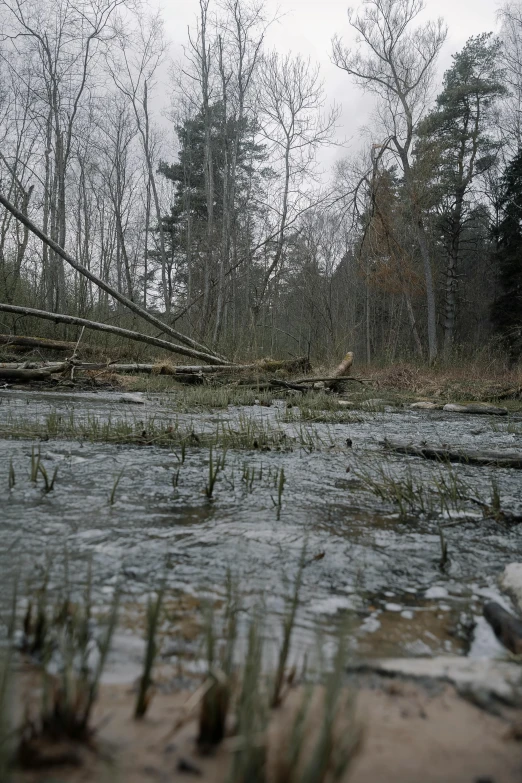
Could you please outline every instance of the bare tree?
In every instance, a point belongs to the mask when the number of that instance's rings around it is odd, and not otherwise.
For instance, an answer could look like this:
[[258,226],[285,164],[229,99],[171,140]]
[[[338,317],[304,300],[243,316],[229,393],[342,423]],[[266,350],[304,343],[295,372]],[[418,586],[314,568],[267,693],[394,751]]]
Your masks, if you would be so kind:
[[155,84],[156,73],[165,55],[166,47],[163,30],[163,22],[159,14],[146,17],[139,13],[136,16],[137,25],[131,36],[125,29],[117,36],[118,49],[111,50],[108,57],[109,68],[116,86],[128,100],[132,109],[141,141],[148,174],[148,186],[151,192],[155,211],[161,269],[163,302],[166,314],[170,313],[172,302],[168,276],[168,266],[161,200],[155,174],[157,162],[154,157],[154,145],[150,111],[150,96]]
[[[61,247],[65,247],[67,222],[66,199],[67,175],[73,149],[73,140],[84,97],[87,93],[102,46],[112,35],[110,24],[116,10],[125,0],[80,0],[76,3],[69,0],[2,0],[1,5],[6,13],[6,25],[3,38],[10,41],[15,51],[20,51],[32,61],[41,85],[33,85],[33,100],[42,106],[41,119],[45,132],[45,182],[44,229]],[[44,274],[49,286],[47,299],[50,306],[59,309],[66,296],[65,272],[61,259],[54,253],[44,250]]]
[[271,254],[267,257],[265,269],[256,291],[252,309],[257,319],[272,279],[282,263],[288,229],[300,213],[309,208],[315,196],[308,187],[313,176],[318,148],[330,142],[339,112],[335,106],[325,114],[323,110],[325,98],[318,67],[299,56],[283,55],[273,52],[264,59],[260,99],[261,103],[262,134],[271,149],[274,166],[278,166],[280,176],[276,183],[276,192],[270,194],[276,236]]
[[[236,228],[235,223],[237,212],[236,198],[240,144],[245,135],[245,120],[256,116],[253,107],[257,74],[266,30],[269,24],[265,19],[263,2],[248,3],[243,0],[225,0],[224,5],[225,18],[218,25],[218,67],[221,90],[223,138],[225,156],[222,188],[223,210],[221,248],[219,263],[216,302],[216,314],[213,341],[217,341],[222,325],[225,301],[225,276],[230,264],[231,245]],[[229,125],[233,128],[230,140]]]
[[506,85],[509,89],[509,93],[503,104],[501,112],[502,130],[503,139],[507,145],[510,152],[514,154],[522,147],[522,3],[518,0],[509,0],[499,8],[498,17],[501,22],[500,39],[502,43],[501,57]]
[[423,264],[426,289],[429,357],[432,362],[437,358],[437,331],[435,294],[429,244],[423,212],[411,164],[412,145],[416,128],[425,111],[435,64],[446,35],[446,27],[441,19],[414,27],[413,23],[424,7],[424,0],[364,0],[360,14],[348,11],[349,23],[359,35],[359,44],[354,50],[347,47],[338,36],[333,39],[333,59],[335,64],[353,77],[358,85],[377,96],[378,102],[377,110],[386,147],[397,159],[402,169],[418,245]]

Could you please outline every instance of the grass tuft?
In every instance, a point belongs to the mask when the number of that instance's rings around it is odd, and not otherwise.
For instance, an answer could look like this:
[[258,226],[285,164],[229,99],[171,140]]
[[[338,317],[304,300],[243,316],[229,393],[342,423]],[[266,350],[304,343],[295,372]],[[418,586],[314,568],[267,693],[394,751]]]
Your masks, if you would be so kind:
[[142,718],[146,713],[152,697],[152,670],[157,651],[156,637],[157,633],[166,583],[164,578],[155,600],[149,597],[147,609],[146,634],[146,645],[143,674],[140,679],[138,694],[135,712],[135,718]]

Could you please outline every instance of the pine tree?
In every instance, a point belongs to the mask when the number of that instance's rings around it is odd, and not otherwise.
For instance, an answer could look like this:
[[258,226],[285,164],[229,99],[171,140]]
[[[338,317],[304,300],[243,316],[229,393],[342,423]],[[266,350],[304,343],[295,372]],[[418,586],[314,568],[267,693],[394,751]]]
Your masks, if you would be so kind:
[[496,103],[506,92],[503,82],[503,73],[499,64],[500,58],[499,43],[489,32],[469,39],[461,51],[453,56],[453,66],[445,73],[443,88],[436,101],[436,107],[419,126],[416,154],[418,175],[422,178],[428,173],[433,208],[438,212],[437,232],[442,238],[445,260],[444,350],[447,354],[453,346],[457,316],[457,284],[460,274],[461,250],[463,233],[473,207],[470,191],[475,177],[483,173],[494,163],[500,144],[494,130]]
[[[238,247],[243,240],[248,241],[249,220],[256,212],[256,202],[252,198],[264,178],[271,176],[271,172],[261,166],[266,158],[266,148],[257,141],[257,125],[251,118],[225,117],[222,103],[216,102],[209,106],[211,129],[211,150],[213,191],[212,236],[208,233],[208,206],[205,182],[205,116],[202,110],[176,127],[179,144],[178,160],[172,163],[162,162],[158,171],[176,186],[170,211],[163,219],[168,256],[172,258],[177,270],[178,298],[192,300],[200,295],[205,286],[205,274],[209,273],[212,283],[217,279],[219,258],[223,248],[223,226],[227,225],[229,232],[228,241]],[[234,173],[231,172],[236,140],[239,139]],[[201,330],[207,327],[208,313],[201,311],[198,317],[205,323]]]
[[499,207],[501,218],[493,233],[496,246],[494,257],[496,263],[500,293],[494,302],[492,308],[492,321],[505,346],[512,364],[522,356],[522,151],[520,151],[507,167],[503,177]]

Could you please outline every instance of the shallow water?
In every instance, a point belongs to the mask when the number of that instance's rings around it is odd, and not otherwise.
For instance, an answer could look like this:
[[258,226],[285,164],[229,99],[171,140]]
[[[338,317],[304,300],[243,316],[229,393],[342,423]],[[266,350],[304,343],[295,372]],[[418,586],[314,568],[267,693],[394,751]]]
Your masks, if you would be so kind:
[[[67,578],[76,588],[85,584],[88,558],[92,556],[96,603],[107,604],[117,581],[122,580],[125,626],[131,635],[143,619],[143,602],[166,574],[170,605],[168,622],[180,630],[164,648],[164,657],[171,661],[194,648],[196,635],[191,629],[200,598],[223,599],[228,570],[237,580],[247,609],[263,599],[270,619],[281,615],[306,542],[306,558],[295,647],[301,651],[314,644],[317,626],[328,634],[347,621],[354,653],[363,656],[427,655],[442,653],[489,655],[500,651],[480,616],[485,598],[507,601],[498,592],[497,579],[506,564],[521,558],[522,526],[510,528],[482,517],[477,504],[461,508],[459,513],[473,518],[445,531],[450,560],[444,572],[440,567],[441,550],[438,524],[459,516],[435,503],[429,512],[414,511],[401,520],[393,503],[380,500],[368,489],[362,476],[377,475],[381,467],[397,478],[411,476],[429,492],[442,474],[464,481],[472,495],[489,503],[493,478],[505,508],[522,514],[521,471],[457,465],[450,468],[416,458],[386,453],[381,446],[385,436],[438,444],[503,450],[522,446],[520,421],[396,408],[378,412],[354,411],[350,423],[299,423],[297,409],[280,404],[183,413],[177,394],[144,396],[145,405],[124,405],[119,394],[52,394],[1,391],[0,396],[0,426],[5,430],[9,423],[57,420],[125,422],[135,428],[180,426],[201,434],[222,426],[243,427],[248,420],[281,430],[280,446],[269,449],[229,449],[211,500],[204,495],[209,471],[209,447],[187,446],[185,462],[180,464],[180,448],[93,443],[86,440],[0,440],[0,508],[2,599],[8,601],[10,579],[17,571],[36,584],[47,557],[51,560],[51,589],[57,589]],[[32,447],[38,448],[49,477],[57,466],[56,486],[48,494],[29,480]],[[283,468],[285,477],[279,520],[277,512],[277,482]],[[125,635],[118,637],[118,655],[125,660]],[[267,621],[267,634],[277,635],[279,622]],[[8,489],[9,462],[13,465],[16,484]],[[135,655],[129,634],[128,659]],[[119,476],[112,505],[109,499]],[[213,460],[223,451],[214,448]]]

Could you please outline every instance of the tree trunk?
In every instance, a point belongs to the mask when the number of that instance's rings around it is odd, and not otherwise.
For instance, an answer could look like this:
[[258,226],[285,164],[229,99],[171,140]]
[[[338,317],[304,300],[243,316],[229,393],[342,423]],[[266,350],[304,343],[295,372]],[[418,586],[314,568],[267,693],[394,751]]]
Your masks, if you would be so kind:
[[225,361],[214,356],[187,347],[176,345],[165,340],[139,333],[134,331],[97,322],[73,316],[6,304],[0,302],[0,312],[8,312],[26,316],[40,318],[58,323],[73,324],[96,330],[118,335],[136,341],[146,343],[170,352],[193,357],[210,364],[216,364],[220,366],[229,366]]
[[428,354],[430,363],[434,362],[438,356],[437,341],[436,316],[436,308],[432,269],[427,237],[422,218],[420,215],[415,221],[415,230],[423,264],[426,289],[427,319],[428,335]]

